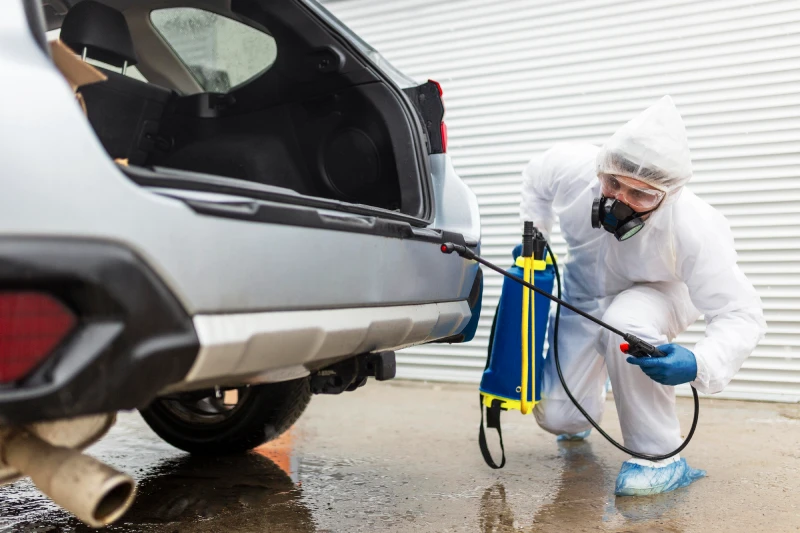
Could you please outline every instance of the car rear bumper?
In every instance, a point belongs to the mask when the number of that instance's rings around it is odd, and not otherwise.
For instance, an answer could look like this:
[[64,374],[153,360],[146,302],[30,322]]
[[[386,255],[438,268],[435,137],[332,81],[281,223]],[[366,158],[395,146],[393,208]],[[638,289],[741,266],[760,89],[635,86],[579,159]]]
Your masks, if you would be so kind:
[[0,424],[19,424],[141,407],[150,402],[161,389],[182,379],[190,369],[199,351],[199,343],[191,318],[168,289],[141,259],[122,245],[100,241],[27,237],[0,239],[0,290],[32,289],[48,293],[61,301],[78,316],[78,326],[33,372],[13,385],[0,386]]
[[201,345],[200,353],[184,380],[169,388],[169,392],[202,388],[215,384],[261,383],[283,381],[307,376],[311,372],[343,359],[365,353],[396,350],[453,336],[465,328],[473,314],[468,301],[458,301],[412,305],[213,315],[198,315],[193,318]]
[[159,277],[142,259],[123,245],[99,240],[27,237],[23,238],[0,238],[0,291],[36,290],[58,299],[78,317],[78,325],[41,365],[13,385],[0,385],[0,424],[21,424],[146,407],[158,394],[230,384],[276,382],[301,377],[334,362],[362,353],[391,350],[444,339],[454,342],[473,316],[475,286],[469,299],[411,305],[367,306],[344,308],[189,315]]

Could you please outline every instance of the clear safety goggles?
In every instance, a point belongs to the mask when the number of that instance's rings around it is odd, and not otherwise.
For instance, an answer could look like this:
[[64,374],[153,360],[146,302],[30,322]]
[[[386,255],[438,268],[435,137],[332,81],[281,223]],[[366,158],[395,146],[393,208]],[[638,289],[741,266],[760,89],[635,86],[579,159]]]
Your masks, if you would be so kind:
[[666,194],[663,191],[637,186],[638,181],[630,178],[605,174],[599,174],[598,177],[601,184],[601,190],[604,196],[618,199],[637,211],[646,211],[657,207]]

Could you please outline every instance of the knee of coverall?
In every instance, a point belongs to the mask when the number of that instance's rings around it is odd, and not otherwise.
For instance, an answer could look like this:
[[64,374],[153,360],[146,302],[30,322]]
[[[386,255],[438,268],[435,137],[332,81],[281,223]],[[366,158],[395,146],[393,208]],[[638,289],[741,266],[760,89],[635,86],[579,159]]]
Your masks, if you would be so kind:
[[[569,399],[546,399],[535,406],[533,413],[538,425],[546,431],[555,435],[580,433],[592,427],[583,414],[578,411]],[[597,423],[601,423],[604,407],[604,399],[599,397],[593,400],[585,399],[581,402],[584,409]]]
[[[656,346],[669,342],[671,311],[664,301],[664,296],[655,288],[640,286],[628,290],[617,296],[602,316],[602,320],[620,331],[633,334],[645,341]],[[598,352],[605,354],[610,353],[610,349],[617,346],[623,341],[621,337],[603,328],[598,338]]]

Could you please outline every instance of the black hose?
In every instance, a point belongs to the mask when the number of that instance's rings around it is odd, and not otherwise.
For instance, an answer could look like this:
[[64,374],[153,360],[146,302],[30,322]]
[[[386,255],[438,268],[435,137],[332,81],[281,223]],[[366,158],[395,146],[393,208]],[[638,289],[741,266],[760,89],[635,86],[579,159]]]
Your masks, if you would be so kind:
[[[558,333],[560,320],[561,302],[555,302],[557,306],[554,325],[553,346],[553,354],[558,376],[565,391],[571,401],[593,427],[612,444],[620,450],[634,457],[652,461],[660,461],[674,456],[681,452],[688,444],[694,435],[699,417],[699,399],[696,389],[691,386],[694,400],[694,415],[690,431],[686,438],[680,446],[670,453],[662,455],[653,455],[636,452],[627,448],[616,441],[602,429],[599,425],[582,407],[572,394],[566,383],[561,370],[558,353]],[[548,242],[546,246],[552,260],[556,276],[558,291],[558,299],[562,298],[562,291],[561,280],[555,255]],[[606,324],[595,321],[613,332],[622,335]]]
[[554,325],[553,353],[557,371],[560,381],[569,398],[575,406],[598,432],[618,449],[635,457],[652,461],[664,460],[680,453],[690,442],[695,432],[699,416],[699,399],[696,389],[691,385],[694,402],[694,414],[691,428],[686,438],[680,446],[670,453],[662,455],[653,455],[635,452],[618,443],[597,424],[574,397],[566,384],[562,373],[558,356],[558,332],[560,321],[560,312],[562,306],[633,343],[647,347],[649,354],[664,354],[634,335],[623,332],[564,301],[561,297],[561,280],[556,259],[549,243],[545,241],[545,246],[553,262],[558,289],[558,297],[553,296],[540,288],[512,274],[477,255],[469,247],[448,242],[441,245],[441,252],[448,254],[455,252],[465,259],[473,260],[517,282],[556,303],[557,307]]

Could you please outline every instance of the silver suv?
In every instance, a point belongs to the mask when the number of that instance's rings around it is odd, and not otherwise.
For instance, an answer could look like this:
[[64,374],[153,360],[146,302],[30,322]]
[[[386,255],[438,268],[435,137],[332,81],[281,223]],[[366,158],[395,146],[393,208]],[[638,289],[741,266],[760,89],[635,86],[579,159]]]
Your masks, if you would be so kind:
[[[11,0],[0,3],[0,101],[0,176],[4,185],[0,205],[0,419],[6,435],[23,430],[47,442],[80,449],[103,435],[118,410],[139,409],[150,426],[169,443],[193,453],[243,452],[277,436],[298,418],[314,393],[338,393],[358,388],[370,378],[394,377],[394,351],[421,343],[470,341],[477,325],[483,283],[478,265],[440,252],[442,242],[462,243],[478,251],[480,232],[477,199],[454,171],[448,155],[441,88],[434,81],[418,84],[399,73],[316,2],[308,0]],[[0,454],[0,480],[10,481],[22,472]],[[70,438],[54,437],[53,426],[73,428]]]

